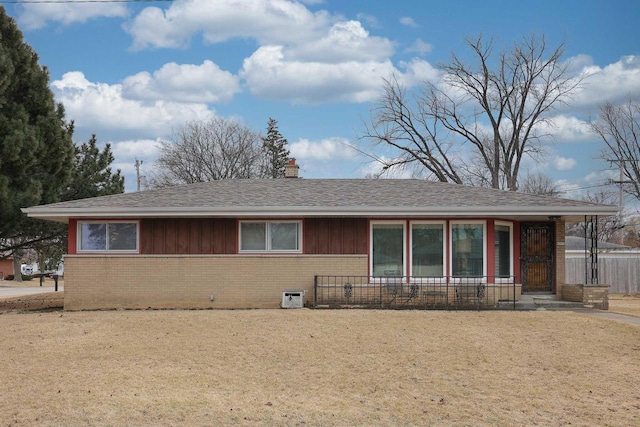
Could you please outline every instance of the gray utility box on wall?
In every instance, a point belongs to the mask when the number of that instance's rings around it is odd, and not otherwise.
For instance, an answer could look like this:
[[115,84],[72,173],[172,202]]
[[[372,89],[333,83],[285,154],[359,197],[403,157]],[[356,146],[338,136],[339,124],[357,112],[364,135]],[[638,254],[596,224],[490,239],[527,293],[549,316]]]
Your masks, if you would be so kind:
[[303,299],[305,291],[303,290],[285,290],[282,294],[282,301],[281,308],[303,308]]

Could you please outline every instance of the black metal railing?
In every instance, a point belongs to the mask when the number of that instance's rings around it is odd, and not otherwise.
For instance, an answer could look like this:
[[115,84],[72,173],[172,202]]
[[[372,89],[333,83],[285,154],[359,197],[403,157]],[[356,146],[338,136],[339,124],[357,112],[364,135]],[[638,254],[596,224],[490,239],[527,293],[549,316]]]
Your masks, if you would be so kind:
[[515,309],[520,287],[515,281],[515,276],[501,277],[492,276],[470,277],[436,277],[390,276],[381,277],[365,276],[318,276],[314,276],[314,308],[339,308],[440,309],[444,310],[467,309]]

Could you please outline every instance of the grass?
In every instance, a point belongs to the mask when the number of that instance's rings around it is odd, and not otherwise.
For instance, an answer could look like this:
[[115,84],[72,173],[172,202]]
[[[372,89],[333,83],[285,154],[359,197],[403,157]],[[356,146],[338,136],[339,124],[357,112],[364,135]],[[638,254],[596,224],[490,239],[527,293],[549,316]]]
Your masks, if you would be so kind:
[[3,376],[0,391],[0,425],[475,425],[640,425],[640,390],[636,381],[640,376],[640,327],[569,312],[446,312],[357,310],[321,311],[303,310],[41,312],[0,314],[0,364]]
[[64,294],[63,290],[58,292],[51,292],[36,294],[4,298],[0,298],[0,312],[18,310],[18,311],[29,310],[58,309],[62,309],[64,301]]
[[628,295],[620,294],[613,294],[609,296],[609,311],[617,313],[624,314],[636,317],[640,317],[640,294],[632,294]]

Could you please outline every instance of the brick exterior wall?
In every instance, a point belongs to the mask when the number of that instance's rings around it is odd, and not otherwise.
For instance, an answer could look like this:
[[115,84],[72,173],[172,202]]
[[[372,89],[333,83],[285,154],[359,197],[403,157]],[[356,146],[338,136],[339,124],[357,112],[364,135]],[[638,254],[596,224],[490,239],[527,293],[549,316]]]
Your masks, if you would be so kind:
[[608,301],[608,286],[593,286],[585,285],[583,288],[583,302],[587,308],[594,308],[604,310],[608,310],[609,306]]
[[146,255],[124,256],[86,255],[70,255],[65,257],[65,310],[135,308],[279,308],[283,290],[305,290],[305,306],[313,303],[313,275],[367,275],[367,255],[195,255]]
[[583,292],[582,285],[571,285],[565,284],[562,289],[561,298],[562,300],[572,302],[583,302]]
[[563,287],[562,300],[574,302],[581,302],[588,308],[593,308],[607,310],[609,306],[608,301],[608,286],[605,285],[601,286],[597,286],[577,284],[573,284],[569,285],[567,284]]

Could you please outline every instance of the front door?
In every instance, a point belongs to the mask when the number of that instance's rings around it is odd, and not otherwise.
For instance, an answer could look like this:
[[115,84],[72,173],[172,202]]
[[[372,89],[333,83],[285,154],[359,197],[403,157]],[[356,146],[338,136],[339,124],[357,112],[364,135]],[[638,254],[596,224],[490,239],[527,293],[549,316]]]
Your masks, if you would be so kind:
[[554,285],[554,279],[553,275],[555,266],[554,260],[555,248],[554,241],[555,227],[555,223],[521,223],[521,270],[522,292],[552,292]]

